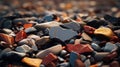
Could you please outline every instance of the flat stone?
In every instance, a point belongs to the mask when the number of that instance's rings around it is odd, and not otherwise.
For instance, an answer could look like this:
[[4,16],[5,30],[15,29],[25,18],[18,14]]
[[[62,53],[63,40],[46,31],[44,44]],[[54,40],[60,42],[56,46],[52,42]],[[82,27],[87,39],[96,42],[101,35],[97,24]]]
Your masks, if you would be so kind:
[[19,31],[16,35],[15,40],[17,42],[21,40],[26,38],[27,36],[27,35],[24,30]]
[[50,53],[46,56],[45,56],[42,62],[42,64],[47,65],[51,62],[57,60],[57,56],[52,53]]
[[70,60],[69,58],[71,67],[75,67],[75,62],[78,58],[78,55],[80,55],[75,52],[71,52],[70,55]]
[[54,21],[50,22],[47,22],[39,24],[37,24],[34,26],[38,31],[43,30],[47,28],[49,28],[61,25],[62,23]]
[[117,50],[118,47],[114,44],[109,42],[107,43],[106,44],[103,50],[106,52],[111,52]]
[[35,45],[35,40],[29,38],[25,38],[27,39],[24,39],[18,42],[20,43],[17,44],[21,45],[25,44],[29,46],[34,50],[37,51],[38,49],[36,43]]
[[0,32],[0,37],[1,39],[0,40],[4,41],[9,45],[3,45],[7,47],[12,47],[14,43],[14,38],[11,36],[7,34],[1,33]]
[[40,65],[42,61],[42,59],[34,58],[24,57],[22,60],[22,62],[28,65],[28,66],[35,67],[40,67]]
[[26,37],[29,39],[29,38],[35,40],[36,41],[40,39],[40,37],[36,35],[33,34]]
[[62,50],[62,45],[59,44],[59,45],[54,46],[41,51],[36,54],[36,57],[40,58],[44,58],[46,56],[50,53],[52,53],[56,55],[57,54]]
[[33,49],[31,48],[27,45],[24,44],[24,45],[16,47],[16,49],[15,50],[19,52],[25,53],[30,51],[31,50]]
[[26,53],[21,53],[14,51],[8,51],[10,52],[6,52],[6,53],[2,55],[2,59],[10,61],[14,61],[15,63],[15,61],[19,61],[24,57],[26,56]]
[[39,40],[38,39],[35,43],[39,49],[43,46],[49,42],[50,42],[50,37],[48,36],[45,36],[41,37]]
[[62,26],[60,27],[71,29],[78,32],[81,31],[81,27],[79,23],[75,22],[68,22],[70,23],[65,23],[59,26]]
[[30,33],[36,32],[37,31],[36,28],[32,27],[28,27],[30,28],[26,28],[25,31],[27,34]]
[[94,57],[96,61],[100,61],[104,59],[102,58],[104,58],[110,53],[108,52],[96,52],[94,56],[92,57]]
[[64,29],[60,27],[54,27],[50,28],[49,32],[50,38],[56,38],[64,42],[71,39],[72,38],[77,35],[77,32],[74,31],[70,29]]
[[92,38],[84,32],[81,34],[81,36],[84,40],[92,42]]
[[75,45],[71,44],[67,44],[66,49],[70,52],[74,51],[75,52],[80,53],[93,52],[93,50],[89,44],[84,45],[80,44]]
[[105,35],[103,36],[110,37],[114,35],[113,31],[109,28],[105,27],[101,27],[97,29],[94,31],[94,34]]

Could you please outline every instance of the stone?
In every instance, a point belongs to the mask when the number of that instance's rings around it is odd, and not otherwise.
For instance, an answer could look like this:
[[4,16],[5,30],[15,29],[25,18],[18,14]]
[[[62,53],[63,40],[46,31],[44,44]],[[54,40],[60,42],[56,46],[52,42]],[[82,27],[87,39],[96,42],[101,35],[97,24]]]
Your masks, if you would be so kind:
[[50,14],[45,16],[44,15],[43,20],[48,22],[53,21],[56,15],[52,14]]
[[80,53],[93,52],[93,50],[89,44],[84,45],[80,44],[75,45],[71,44],[67,44],[66,49],[70,52],[74,51],[75,52]]
[[66,62],[58,64],[58,66],[56,67],[69,67],[69,62]]
[[16,47],[16,49],[15,50],[19,52],[25,53],[31,51],[33,49],[31,48],[27,45],[23,44],[25,45],[23,45]]
[[27,35],[24,30],[19,31],[16,35],[15,40],[17,42],[21,40],[26,38],[27,36]]
[[47,65],[51,62],[57,60],[57,56],[52,53],[49,53],[48,55],[43,58],[42,64]]
[[19,61],[23,59],[21,58],[23,58],[28,55],[25,53],[21,53],[14,51],[10,51],[8,52],[7,52],[2,55],[2,59],[15,62],[15,61]]
[[41,62],[42,64],[42,59],[34,58],[24,57],[21,61],[29,66],[34,67],[40,67]]
[[87,67],[85,65],[81,60],[77,59],[75,61],[75,66],[73,67]]
[[1,39],[0,40],[4,41],[9,45],[5,45],[3,46],[9,47],[13,47],[14,42],[14,38],[12,36],[2,33],[0,33],[0,37]]
[[95,50],[97,51],[101,51],[101,47],[97,44],[95,43],[91,43],[91,47]]
[[85,41],[89,41],[92,42],[92,38],[84,32],[81,34],[81,36]]
[[94,28],[90,26],[84,25],[84,27],[83,27],[85,32],[89,34],[94,34],[95,28]]
[[9,34],[7,35],[15,36],[15,34],[11,29],[3,28],[4,33]]
[[36,28],[32,27],[27,28],[25,30],[26,34],[36,32],[37,31]]
[[106,44],[103,50],[106,52],[111,52],[117,50],[118,47],[114,44],[110,42],[106,43]]
[[90,67],[91,63],[89,59],[85,60],[84,65],[85,63],[85,67]]
[[75,67],[75,62],[78,58],[79,54],[75,52],[71,52],[70,55],[70,59],[69,60],[71,67]]
[[97,29],[94,31],[94,34],[99,35],[103,35],[110,38],[111,37],[114,35],[113,31],[109,28],[105,27],[101,27]]
[[100,61],[104,59],[108,54],[109,56],[109,52],[96,52],[94,56],[93,56],[95,59],[95,61]]
[[83,62],[88,58],[84,55],[80,55],[81,59],[82,62],[83,60]]
[[49,34],[50,38],[56,38],[64,42],[68,40],[69,40],[75,36],[77,36],[77,32],[74,31],[70,29],[64,29],[60,27],[52,27],[51,29],[50,27]]
[[45,36],[41,37],[39,40],[38,39],[35,43],[39,49],[43,46],[49,42],[50,42],[50,37],[48,36]]
[[29,38],[25,38],[27,39],[24,39],[18,42],[20,43],[17,44],[21,45],[25,44],[29,46],[34,50],[37,51],[38,49],[36,43],[35,45],[35,40]]
[[63,23],[61,23],[54,21],[50,21],[52,22],[47,22],[39,24],[37,24],[34,26],[38,31],[43,30],[47,28],[49,28],[61,25]]
[[61,50],[60,55],[60,56],[64,56],[63,57],[67,54],[67,51],[65,50]]
[[114,32],[119,38],[120,36],[120,29],[116,30],[114,30]]
[[40,37],[36,35],[32,34],[26,37],[29,39],[29,38],[35,40],[36,41],[40,39]]
[[60,27],[71,29],[75,31],[80,32],[81,31],[81,27],[79,23],[75,22],[68,22],[70,23],[65,23],[59,26],[62,26]]
[[57,54],[62,50],[62,45],[58,44],[58,45],[53,46],[44,50],[41,51],[36,54],[36,57],[40,58],[44,58],[46,56],[50,53],[52,53],[56,55]]
[[110,67],[120,67],[120,65],[118,61],[113,61],[110,63]]
[[57,59],[58,57],[59,62],[64,62],[65,61],[62,57],[58,56]]
[[0,52],[0,59],[2,59],[2,56],[8,52],[13,50],[9,48],[6,48],[4,49]]
[[112,16],[111,16],[107,14],[107,15],[104,16],[104,19],[108,21],[112,24],[116,26],[119,26],[120,25],[119,22],[119,18]]

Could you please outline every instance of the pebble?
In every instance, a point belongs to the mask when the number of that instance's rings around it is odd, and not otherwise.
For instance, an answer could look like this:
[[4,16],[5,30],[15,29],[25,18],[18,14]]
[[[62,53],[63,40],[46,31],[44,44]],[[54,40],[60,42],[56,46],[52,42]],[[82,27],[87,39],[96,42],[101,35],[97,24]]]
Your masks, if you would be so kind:
[[36,54],[36,57],[41,58],[43,58],[50,53],[57,54],[62,50],[62,46],[60,44],[55,46],[54,46],[41,51]]
[[41,59],[34,58],[24,57],[21,61],[26,64],[32,67],[39,67],[42,61]]
[[24,44],[24,45],[16,47],[15,51],[16,49],[16,51],[25,53],[30,51],[31,50],[33,49],[31,48],[27,45]]
[[97,29],[94,31],[94,34],[98,35],[96,34],[107,36],[105,37],[110,37],[114,35],[112,30],[109,28],[105,27],[101,27]]
[[81,27],[79,23],[75,22],[68,22],[70,23],[65,23],[59,26],[62,26],[60,27],[71,29],[75,31],[80,32],[81,31]]

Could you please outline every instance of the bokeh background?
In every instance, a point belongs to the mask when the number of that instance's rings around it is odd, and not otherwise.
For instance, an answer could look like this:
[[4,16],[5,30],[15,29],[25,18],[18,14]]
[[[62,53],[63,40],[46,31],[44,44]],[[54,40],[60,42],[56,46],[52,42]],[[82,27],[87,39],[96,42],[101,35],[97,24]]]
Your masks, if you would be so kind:
[[54,11],[67,12],[69,14],[77,13],[88,14],[92,16],[95,15],[101,16],[105,14],[108,14],[113,15],[117,17],[120,17],[120,0],[0,0],[0,15],[3,16],[12,14],[14,12],[18,12],[22,14],[27,13],[33,13],[39,15],[46,11]]

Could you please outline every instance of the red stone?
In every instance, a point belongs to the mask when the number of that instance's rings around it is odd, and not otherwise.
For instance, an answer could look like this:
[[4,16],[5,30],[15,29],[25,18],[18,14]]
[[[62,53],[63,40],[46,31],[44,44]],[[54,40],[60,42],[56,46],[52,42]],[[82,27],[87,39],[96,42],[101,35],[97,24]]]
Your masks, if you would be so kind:
[[53,61],[57,60],[57,56],[52,53],[49,53],[43,60],[42,64],[47,65],[51,63]]
[[96,29],[90,26],[85,25],[84,27],[84,31],[89,34],[93,34],[95,30]]
[[12,36],[2,33],[0,33],[0,36],[1,40],[5,41],[7,44],[12,45],[14,44],[14,38]]
[[27,34],[23,31],[25,30],[23,30],[19,31],[16,35],[15,40],[17,42],[27,37]]
[[79,53],[92,52],[93,50],[89,44],[84,45],[80,44],[75,45],[71,44],[67,44],[67,45],[66,49],[70,52],[74,51],[78,53]]

